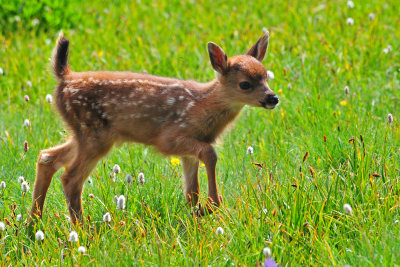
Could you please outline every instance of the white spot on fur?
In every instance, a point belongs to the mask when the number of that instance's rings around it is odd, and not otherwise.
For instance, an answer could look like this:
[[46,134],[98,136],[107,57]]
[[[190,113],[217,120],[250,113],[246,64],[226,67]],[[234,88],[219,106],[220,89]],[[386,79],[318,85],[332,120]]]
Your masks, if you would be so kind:
[[174,87],[176,87],[182,89],[183,87],[183,85],[179,83],[175,83],[169,86]]
[[169,99],[168,97],[167,104],[169,105],[173,105],[175,102],[176,101],[174,97],[170,97]]
[[196,104],[192,101],[190,101],[186,107],[185,111],[188,111]]
[[184,100],[184,96],[180,95],[178,99],[181,101]]
[[189,89],[185,88],[184,89],[189,95],[193,97],[193,95],[191,91]]

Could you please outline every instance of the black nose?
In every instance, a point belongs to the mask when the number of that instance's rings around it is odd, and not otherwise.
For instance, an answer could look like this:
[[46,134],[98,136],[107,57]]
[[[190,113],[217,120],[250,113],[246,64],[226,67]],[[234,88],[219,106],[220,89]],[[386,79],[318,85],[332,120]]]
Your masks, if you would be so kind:
[[279,98],[275,95],[268,95],[266,99],[266,103],[269,105],[277,105],[279,102]]

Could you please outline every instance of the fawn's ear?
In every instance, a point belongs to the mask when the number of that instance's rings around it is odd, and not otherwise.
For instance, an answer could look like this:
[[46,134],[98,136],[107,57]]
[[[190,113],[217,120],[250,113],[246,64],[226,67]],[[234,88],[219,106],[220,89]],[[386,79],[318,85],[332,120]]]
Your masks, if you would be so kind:
[[222,48],[221,48],[213,42],[209,42],[208,44],[208,48],[210,60],[213,67],[217,72],[221,74],[225,74],[227,70],[227,57],[225,53]]
[[266,53],[267,47],[268,49],[269,37],[269,32],[267,31],[252,47],[248,50],[246,54],[255,58],[259,61],[261,62],[263,59]]

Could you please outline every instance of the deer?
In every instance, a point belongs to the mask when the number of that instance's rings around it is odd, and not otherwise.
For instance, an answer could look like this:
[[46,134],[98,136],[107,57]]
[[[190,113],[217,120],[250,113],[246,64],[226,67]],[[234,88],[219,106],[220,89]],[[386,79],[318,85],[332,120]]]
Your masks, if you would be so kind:
[[[279,98],[268,86],[266,69],[262,63],[268,47],[269,33],[265,32],[261,37],[245,54],[228,57],[222,48],[212,42],[208,42],[208,53],[211,64],[216,73],[216,79],[203,83],[194,81],[163,77],[142,73],[111,71],[99,71],[75,72],[71,70],[68,59],[69,49],[69,40],[60,32],[52,56],[52,68],[58,84],[53,93],[55,106],[69,130],[69,136],[64,144],[40,151],[37,162],[31,213],[31,218],[41,218],[46,195],[53,176],[61,167],[65,168],[61,176],[62,185],[72,223],[82,222],[83,218],[81,198],[85,181],[100,159],[110,151],[114,144],[129,142],[139,143],[154,147],[163,155],[181,157],[185,197],[189,206],[195,209],[198,216],[210,214],[222,204],[222,198],[218,193],[216,178],[217,155],[213,146],[220,135],[235,119],[245,105],[273,109],[279,104]],[[200,161],[205,165],[208,183],[208,196],[205,205],[199,204],[200,187],[198,173]]]

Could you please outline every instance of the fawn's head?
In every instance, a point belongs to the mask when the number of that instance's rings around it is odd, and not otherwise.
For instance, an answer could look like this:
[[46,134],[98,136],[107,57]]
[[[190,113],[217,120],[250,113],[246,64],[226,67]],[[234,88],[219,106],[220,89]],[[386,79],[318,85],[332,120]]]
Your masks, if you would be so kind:
[[240,104],[248,104],[248,105],[270,109],[274,108],[279,102],[278,98],[275,94],[269,87],[267,83],[267,71],[261,62],[265,55],[268,46],[269,38],[269,34],[267,31],[247,52],[246,54],[234,56],[228,58],[222,48],[211,42],[208,43],[208,47],[211,64],[218,74],[218,78],[223,86],[223,88],[232,100]]

